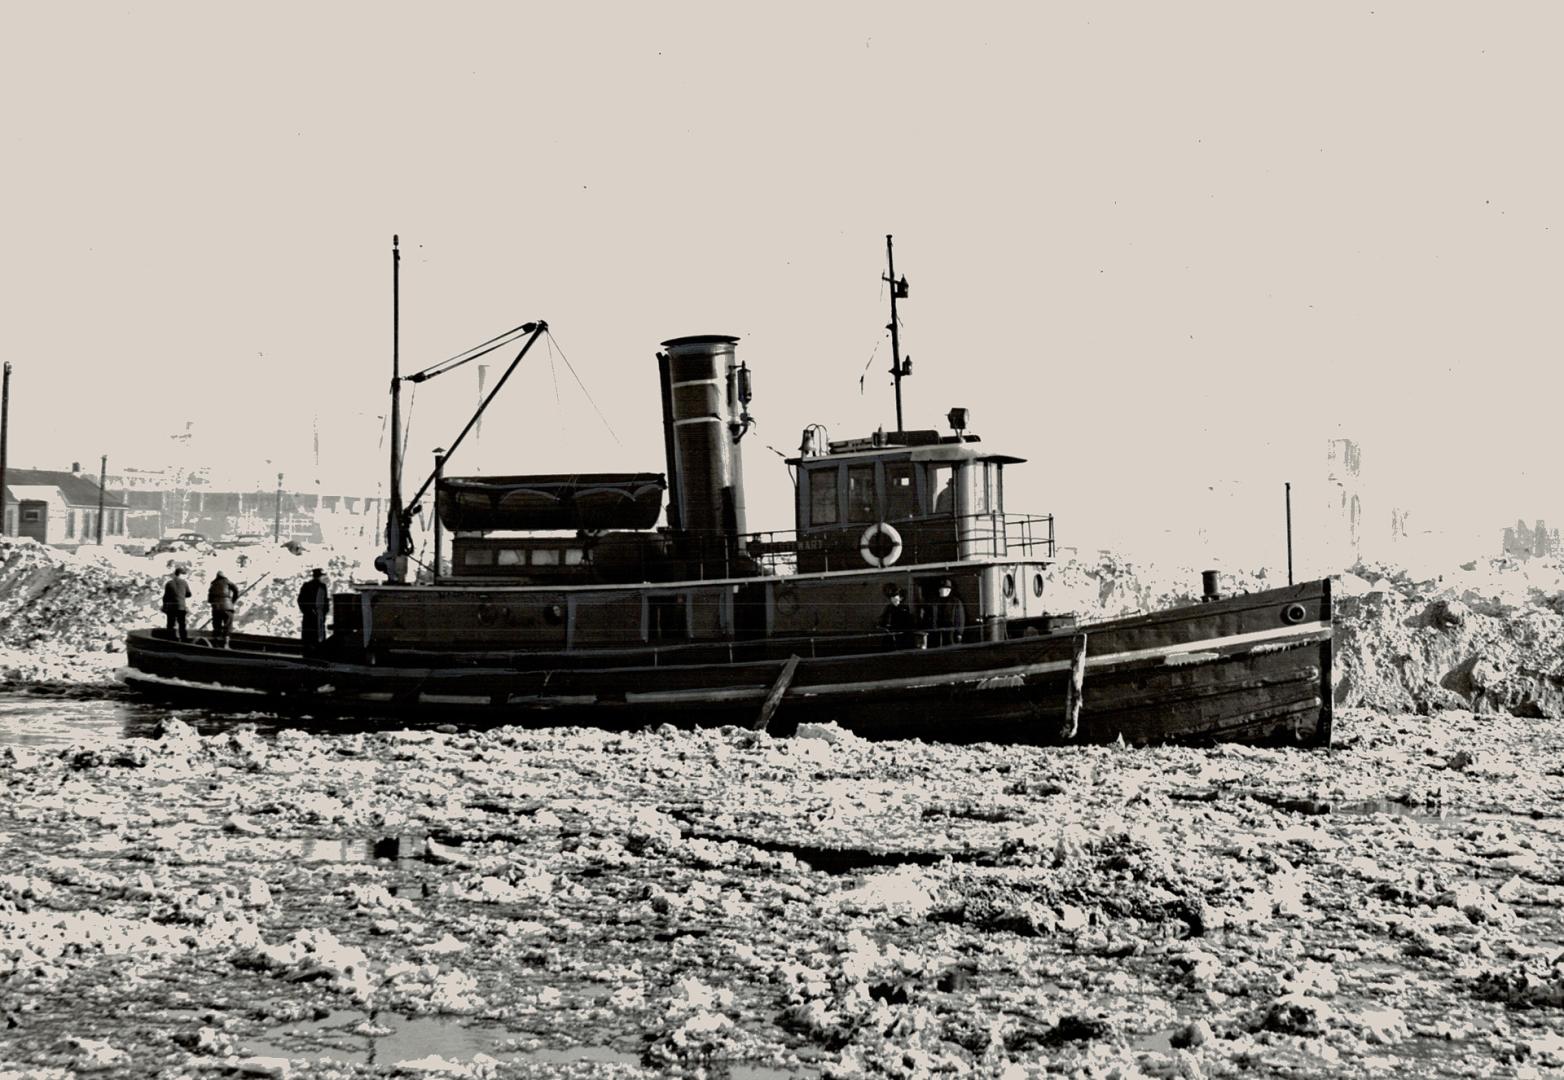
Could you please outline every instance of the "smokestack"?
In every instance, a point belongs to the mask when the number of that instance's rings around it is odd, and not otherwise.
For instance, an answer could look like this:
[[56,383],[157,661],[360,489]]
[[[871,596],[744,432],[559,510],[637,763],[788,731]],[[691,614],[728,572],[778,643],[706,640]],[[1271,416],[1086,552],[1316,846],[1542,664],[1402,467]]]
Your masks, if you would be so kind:
[[735,357],[736,336],[700,335],[666,340],[658,357],[663,390],[665,433],[669,478],[669,524],[683,531],[688,547],[710,573],[726,574],[729,560],[743,551],[741,536],[746,532],[740,439],[748,419],[740,393],[747,390]]

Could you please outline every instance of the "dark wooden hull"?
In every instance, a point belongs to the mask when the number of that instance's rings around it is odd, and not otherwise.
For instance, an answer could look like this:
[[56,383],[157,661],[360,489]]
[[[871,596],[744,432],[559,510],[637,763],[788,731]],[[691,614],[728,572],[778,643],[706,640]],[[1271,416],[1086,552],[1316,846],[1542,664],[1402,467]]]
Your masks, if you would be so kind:
[[670,663],[664,651],[379,655],[373,663],[345,658],[305,658],[293,640],[235,634],[230,650],[172,641],[151,630],[129,635],[127,685],[158,698],[217,708],[460,723],[636,727],[653,724],[756,726],[764,718],[775,732],[806,722],[832,722],[865,737],[1026,743],[1220,741],[1326,745],[1331,735],[1331,601],[1328,581],[1318,581],[1038,635],[934,649],[809,656],[810,643],[766,643],[773,657]]

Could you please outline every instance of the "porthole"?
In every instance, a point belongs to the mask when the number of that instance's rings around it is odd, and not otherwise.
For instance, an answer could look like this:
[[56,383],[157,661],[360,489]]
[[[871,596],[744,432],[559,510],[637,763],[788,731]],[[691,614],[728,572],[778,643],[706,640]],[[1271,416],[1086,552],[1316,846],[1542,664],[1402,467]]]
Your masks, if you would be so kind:
[[1299,603],[1292,603],[1285,607],[1282,612],[1282,617],[1283,621],[1289,624],[1296,624],[1301,622],[1307,616],[1307,611],[1303,604]]
[[1043,575],[1039,572],[1034,574],[1032,582],[1032,589],[1035,596],[1040,598],[1043,594],[1044,584]]
[[1014,595],[1016,586],[1015,574],[1011,573],[1005,573],[1003,580],[1003,593],[1006,598],[1010,598]]

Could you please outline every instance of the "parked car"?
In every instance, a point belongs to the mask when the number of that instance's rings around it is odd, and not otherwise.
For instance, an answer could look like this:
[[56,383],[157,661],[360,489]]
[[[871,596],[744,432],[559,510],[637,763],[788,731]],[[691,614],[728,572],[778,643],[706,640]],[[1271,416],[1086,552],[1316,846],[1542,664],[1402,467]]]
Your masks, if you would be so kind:
[[171,537],[163,537],[146,552],[150,556],[194,550],[205,553],[209,553],[215,550],[202,533],[187,531]]

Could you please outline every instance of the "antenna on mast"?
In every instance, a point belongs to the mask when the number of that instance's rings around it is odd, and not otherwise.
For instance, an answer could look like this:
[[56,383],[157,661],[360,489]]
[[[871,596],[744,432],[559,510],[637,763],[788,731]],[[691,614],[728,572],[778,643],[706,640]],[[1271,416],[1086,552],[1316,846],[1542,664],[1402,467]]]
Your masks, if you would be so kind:
[[887,246],[888,273],[881,279],[891,284],[891,316],[888,328],[891,334],[893,361],[891,372],[894,378],[896,409],[896,424],[898,433],[904,429],[901,393],[901,380],[911,374],[911,364],[910,355],[904,362],[899,351],[899,329],[896,304],[898,299],[905,299],[908,294],[908,283],[904,275],[899,280],[895,278],[892,235],[886,236]]

